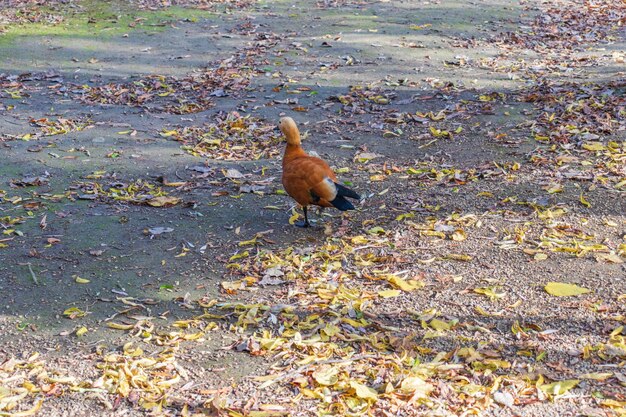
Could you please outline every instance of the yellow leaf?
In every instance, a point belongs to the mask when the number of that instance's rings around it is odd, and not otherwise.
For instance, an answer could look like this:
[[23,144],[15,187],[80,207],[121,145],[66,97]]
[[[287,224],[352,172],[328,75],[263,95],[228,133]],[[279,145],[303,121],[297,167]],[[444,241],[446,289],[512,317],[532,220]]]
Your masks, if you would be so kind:
[[571,389],[577,386],[580,380],[564,380],[562,381],[558,381],[548,384],[544,384],[539,386],[540,389],[550,396],[555,396],[562,395],[566,393]]
[[159,134],[164,137],[168,137],[173,136],[178,134],[177,130],[165,130]]
[[574,296],[589,293],[590,290],[579,286],[574,284],[570,284],[557,282],[549,282],[544,288],[550,295],[557,296]]
[[430,384],[426,382],[422,379],[418,377],[408,377],[403,380],[401,384],[400,389],[403,393],[413,395],[411,396],[419,398],[422,397],[426,397],[433,391],[434,387]]
[[249,252],[247,251],[243,251],[245,252],[239,253],[234,255],[229,258],[229,262],[231,262],[237,259],[239,259],[244,258],[249,256]]
[[183,247],[180,253],[174,256],[177,258],[186,256],[189,251],[189,248],[185,247]]
[[134,325],[128,325],[112,322],[108,322],[107,325],[107,327],[118,330],[132,330],[134,327]]
[[31,409],[24,411],[12,413],[8,413],[0,412],[0,416],[19,417],[27,417],[36,415],[40,409],[43,403],[43,400],[39,400]]
[[449,323],[438,319],[432,319],[429,324],[430,327],[436,330],[450,330],[451,326]]
[[352,238],[351,239],[351,243],[357,245],[361,245],[365,244],[369,242],[367,238],[361,235],[359,235]]
[[331,337],[339,333],[340,333],[341,329],[337,326],[333,324],[329,323],[322,329],[321,328],[321,332],[325,334],[326,336]]
[[583,148],[590,151],[601,151],[606,149],[605,145],[599,142],[587,142],[582,145]]
[[238,246],[243,246],[254,245],[258,243],[257,241],[257,237],[254,237],[253,239],[245,241],[242,241],[238,242]]
[[169,187],[179,187],[183,186],[187,184],[187,182],[181,181],[171,182],[164,179],[163,181],[163,185]]
[[539,261],[546,260],[548,258],[547,254],[543,253],[537,253],[534,255],[534,259],[537,261]]
[[378,295],[384,298],[390,298],[399,296],[401,293],[401,291],[399,290],[383,290],[385,291],[380,291],[379,290]]
[[75,281],[77,283],[81,284],[85,284],[90,282],[90,280],[83,278],[77,275],[74,275]]
[[415,280],[409,280],[407,281],[395,275],[391,274],[386,274],[385,278],[389,283],[398,288],[404,291],[409,292],[419,288],[421,288],[425,285],[423,282]]
[[397,216],[395,220],[397,221],[401,221],[406,219],[415,217],[415,214],[412,212],[409,213],[401,214]]
[[582,205],[583,205],[588,208],[592,207],[591,206],[591,205],[584,197],[582,193],[581,192],[579,199]]
[[292,211],[292,215],[289,219],[289,223],[290,225],[294,225],[297,220],[299,219],[300,215],[294,210]]
[[378,395],[377,391],[367,386],[354,381],[350,381],[350,387],[354,389],[357,397],[364,399],[378,400]]
[[451,239],[454,241],[462,241],[466,239],[466,234],[462,229],[458,229],[451,235]]
[[437,129],[431,126],[429,129],[431,133],[431,135],[437,138],[442,137],[450,137],[452,136],[450,132],[449,131]]
[[553,184],[550,186],[544,187],[544,190],[551,194],[559,193],[563,191],[562,185],[558,184]]
[[505,294],[503,293],[496,293],[497,287],[493,287],[489,287],[475,288],[473,291],[478,294],[481,294],[487,296],[490,300],[494,301],[505,296]]
[[626,401],[619,401],[608,399],[607,400],[603,400],[600,404],[605,407],[613,409],[621,410],[624,407],[626,407]]
[[63,315],[72,319],[80,317],[84,317],[86,314],[84,311],[76,307],[72,307],[67,309],[63,312]]
[[480,306],[476,306],[475,309],[475,311],[479,314],[483,316],[491,316],[492,314],[488,312],[481,307]]
[[167,380],[161,381],[156,383],[156,385],[162,388],[166,388],[176,384],[181,380],[180,375],[176,375],[175,377]]
[[181,199],[177,197],[169,196],[158,196],[147,201],[147,204],[153,207],[166,207],[173,206],[179,203],[180,203]]
[[372,235],[379,234],[385,234],[386,232],[382,227],[378,226],[371,228],[368,231],[368,233]]
[[464,254],[458,254],[450,253],[445,256],[444,259],[468,262],[472,260],[472,256]]
[[88,329],[84,326],[75,331],[76,336],[80,337],[84,335],[88,332]]
[[314,372],[313,372],[312,376],[320,385],[331,386],[337,383],[338,379],[337,374],[339,373],[339,369],[332,367],[326,367]]
[[624,326],[619,326],[611,332],[610,336],[613,337],[618,335],[621,334],[624,328]]
[[614,374],[610,372],[601,373],[599,372],[596,372],[592,373],[588,373],[580,375],[579,378],[584,379],[588,379],[600,381],[603,381],[607,379],[612,377]]

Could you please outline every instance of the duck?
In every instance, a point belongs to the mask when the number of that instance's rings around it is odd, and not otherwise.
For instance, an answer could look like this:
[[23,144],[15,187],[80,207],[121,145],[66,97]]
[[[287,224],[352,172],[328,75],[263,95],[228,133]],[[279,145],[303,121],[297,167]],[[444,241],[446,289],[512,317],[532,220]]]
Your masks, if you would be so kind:
[[361,200],[360,195],[351,189],[339,183],[335,174],[328,164],[320,158],[308,155],[301,146],[301,138],[299,130],[294,120],[290,117],[282,117],[279,121],[279,128],[286,139],[286,146],[282,161],[282,183],[287,194],[303,207],[304,221],[294,223],[299,227],[310,227],[307,209],[309,205],[314,205],[322,208],[333,207],[342,211],[355,210],[354,205],[347,198]]

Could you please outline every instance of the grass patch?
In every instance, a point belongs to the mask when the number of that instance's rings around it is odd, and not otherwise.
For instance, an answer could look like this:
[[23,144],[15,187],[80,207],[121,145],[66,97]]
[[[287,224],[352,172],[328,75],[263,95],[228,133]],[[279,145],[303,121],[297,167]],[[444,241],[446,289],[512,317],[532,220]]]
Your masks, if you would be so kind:
[[41,12],[48,12],[65,17],[61,23],[37,22],[32,23],[10,24],[0,27],[0,45],[13,44],[21,37],[59,37],[96,38],[118,36],[136,30],[141,30],[154,33],[163,31],[173,22],[184,20],[194,22],[214,15],[209,11],[179,7],[171,7],[163,10],[151,11],[139,10],[119,1],[86,0],[78,4],[79,8],[71,8],[64,6],[55,9],[49,8],[41,8]]

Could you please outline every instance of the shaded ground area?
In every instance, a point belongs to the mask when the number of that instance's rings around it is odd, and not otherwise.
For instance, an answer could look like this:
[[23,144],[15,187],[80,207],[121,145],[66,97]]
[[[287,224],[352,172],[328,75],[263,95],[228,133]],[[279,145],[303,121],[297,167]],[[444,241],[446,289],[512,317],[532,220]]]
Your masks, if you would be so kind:
[[[626,266],[626,91],[624,49],[626,11],[622,2],[396,1],[63,1],[55,2],[0,0],[0,227],[0,415],[223,415],[227,416],[354,415],[622,416],[626,414],[625,334]],[[291,225],[301,214],[280,186],[282,141],[275,124],[283,114],[298,120],[306,149],[326,158],[344,182],[365,197],[354,213],[327,212],[317,218],[316,227],[302,230]]]

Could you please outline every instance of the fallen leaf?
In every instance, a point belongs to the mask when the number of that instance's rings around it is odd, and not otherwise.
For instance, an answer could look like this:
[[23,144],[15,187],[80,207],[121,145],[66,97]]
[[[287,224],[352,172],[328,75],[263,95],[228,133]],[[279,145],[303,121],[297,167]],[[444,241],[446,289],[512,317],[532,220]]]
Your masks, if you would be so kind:
[[384,298],[390,298],[399,296],[401,293],[401,291],[399,290],[384,290],[378,292],[378,295]]
[[354,381],[350,381],[350,387],[354,389],[357,397],[364,399],[373,400],[378,400],[378,392],[373,389],[367,386]]
[[86,284],[90,282],[90,280],[83,278],[77,275],[74,275],[75,281],[77,283],[82,284]]
[[514,404],[514,399],[513,397],[510,393],[506,392],[498,391],[493,394],[494,401],[499,404],[509,407],[512,407]]
[[76,307],[72,307],[67,309],[62,314],[70,319],[73,319],[86,316],[86,312]]
[[543,287],[548,294],[555,296],[574,296],[589,293],[590,290],[579,286],[574,284],[570,284],[557,282],[550,282]]
[[174,231],[174,229],[169,227],[155,227],[147,229],[147,231],[150,235],[155,236],[165,233],[170,233]]
[[580,380],[568,380],[558,381],[548,384],[544,384],[539,386],[540,389],[550,396],[555,396],[562,395],[566,393],[571,389],[577,386]]
[[244,174],[243,174],[239,171],[235,169],[229,169],[224,172],[224,176],[227,178],[232,179],[239,179],[244,177]]
[[321,385],[327,386],[331,386],[335,384],[338,380],[337,374],[339,373],[339,369],[335,367],[328,366],[314,372],[313,371],[312,377]]
[[581,204],[588,208],[591,208],[591,204],[586,200],[582,193],[581,192],[579,199],[581,203]]
[[403,393],[412,395],[414,397],[421,398],[426,397],[434,390],[434,386],[428,383],[422,379],[418,377],[408,377],[403,380],[401,384],[400,389]]
[[181,199],[177,197],[169,196],[160,196],[151,199],[147,201],[147,204],[153,207],[168,207],[173,206],[181,202]]

